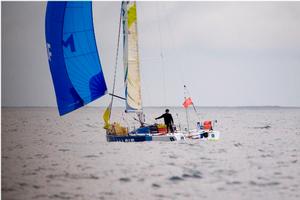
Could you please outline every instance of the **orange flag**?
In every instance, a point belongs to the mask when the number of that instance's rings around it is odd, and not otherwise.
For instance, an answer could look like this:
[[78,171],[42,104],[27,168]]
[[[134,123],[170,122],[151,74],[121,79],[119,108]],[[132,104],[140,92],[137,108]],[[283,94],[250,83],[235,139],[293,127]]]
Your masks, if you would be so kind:
[[186,108],[190,105],[192,104],[192,99],[190,97],[186,99],[185,100],[183,104],[184,108]]

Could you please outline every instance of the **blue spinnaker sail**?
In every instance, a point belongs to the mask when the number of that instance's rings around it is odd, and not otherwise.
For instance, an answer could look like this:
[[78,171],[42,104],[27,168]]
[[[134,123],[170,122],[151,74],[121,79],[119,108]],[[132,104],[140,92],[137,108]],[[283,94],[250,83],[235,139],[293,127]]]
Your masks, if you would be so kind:
[[81,2],[76,1],[70,2],[56,2],[48,2],[46,14],[46,25],[45,29],[49,63],[56,95],[57,103],[60,115],[63,115],[83,106],[102,96],[106,93],[107,89],[98,54],[94,32],[92,10],[92,3],[87,1]]

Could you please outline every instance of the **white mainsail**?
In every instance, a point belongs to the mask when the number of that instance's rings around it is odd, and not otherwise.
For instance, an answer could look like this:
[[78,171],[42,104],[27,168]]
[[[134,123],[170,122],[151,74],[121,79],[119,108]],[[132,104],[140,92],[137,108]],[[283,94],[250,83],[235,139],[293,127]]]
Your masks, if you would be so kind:
[[122,2],[122,6],[123,40],[123,51],[124,73],[125,90],[126,106],[126,111],[131,112],[141,112],[142,110],[141,88],[141,84],[139,62],[138,42],[137,25],[136,2]]

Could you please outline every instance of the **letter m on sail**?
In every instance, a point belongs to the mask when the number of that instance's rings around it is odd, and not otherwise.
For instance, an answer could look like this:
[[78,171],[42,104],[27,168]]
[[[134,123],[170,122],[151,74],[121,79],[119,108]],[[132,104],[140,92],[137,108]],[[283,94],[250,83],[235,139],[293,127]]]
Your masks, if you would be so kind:
[[75,49],[75,47],[73,35],[72,33],[65,42],[64,39],[62,42],[63,46],[67,48],[69,46],[70,46],[70,50],[73,52],[77,51]]

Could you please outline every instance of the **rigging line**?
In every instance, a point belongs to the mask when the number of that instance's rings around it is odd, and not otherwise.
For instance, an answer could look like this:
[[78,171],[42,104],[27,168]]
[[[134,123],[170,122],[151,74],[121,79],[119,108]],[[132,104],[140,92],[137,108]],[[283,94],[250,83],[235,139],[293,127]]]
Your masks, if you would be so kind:
[[108,94],[112,96],[113,96],[122,100],[126,100],[126,98],[120,96],[110,93]]
[[164,60],[163,51],[162,40],[162,36],[160,24],[159,14],[158,1],[156,5],[157,10],[156,15],[157,15],[158,25],[159,33],[160,45],[160,49],[161,65],[162,69],[163,83],[163,95],[164,107],[166,107],[166,84],[165,77]]
[[[177,58],[181,58],[183,57],[178,55],[183,55],[181,54],[183,53],[179,54],[177,49],[173,42],[172,41],[178,41],[177,39],[173,39],[175,38],[173,33],[176,31],[173,31],[172,27],[170,23],[169,17],[167,15],[166,18],[166,23],[167,25],[169,38],[171,39],[171,48],[173,49],[175,53],[175,57]],[[182,59],[179,59],[179,62],[177,64],[179,65],[180,69],[180,79],[183,85],[185,85],[186,81],[185,76],[186,78],[185,74],[185,70],[183,70],[183,68]],[[167,9],[165,4],[164,7],[164,12],[167,13]]]
[[[116,56],[114,72],[113,88],[112,90],[111,101],[109,107],[110,105],[110,111],[112,108],[112,107],[114,96],[116,81],[117,68],[118,62],[119,51],[120,41],[121,24],[122,16],[122,7],[121,5],[120,14],[119,21],[118,34],[117,45]],[[109,119],[111,115],[111,112],[109,114]]]

